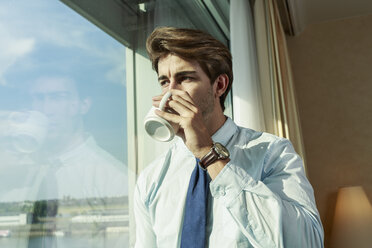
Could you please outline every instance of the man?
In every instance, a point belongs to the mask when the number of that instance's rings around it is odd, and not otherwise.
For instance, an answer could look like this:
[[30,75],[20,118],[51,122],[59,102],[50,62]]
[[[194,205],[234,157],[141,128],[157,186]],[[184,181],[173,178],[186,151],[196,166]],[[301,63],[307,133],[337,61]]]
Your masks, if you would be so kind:
[[34,158],[42,163],[52,163],[56,170],[56,178],[58,185],[58,193],[55,197],[61,199],[64,197],[71,197],[76,199],[87,198],[96,198],[115,197],[127,195],[127,173],[125,169],[125,165],[99,146],[92,135],[85,130],[83,117],[89,112],[91,104],[91,97],[85,94],[83,87],[79,88],[77,83],[72,78],[66,77],[55,77],[41,77],[34,82],[30,90],[33,111],[38,111],[45,115],[49,121],[49,125],[48,132],[43,144],[37,153],[35,152]]
[[[42,237],[37,237],[31,232],[27,247],[70,247],[70,245],[96,247],[106,247],[106,243],[119,245],[122,241],[119,236],[106,237],[105,229],[118,225],[100,220],[101,216],[111,216],[114,220],[118,215],[118,210],[121,210],[121,215],[126,214],[125,206],[128,193],[127,172],[124,164],[98,145],[92,135],[86,131],[84,124],[84,116],[89,112],[91,104],[91,98],[84,92],[84,88],[79,86],[72,78],[61,76],[39,77],[30,87],[31,102],[32,110],[42,113],[48,120],[48,131],[41,147],[31,155],[37,167],[37,177],[40,183],[33,182],[35,202],[33,212],[33,223],[39,223],[43,224],[47,234]],[[53,235],[57,232],[71,232],[73,235],[79,233],[79,239],[58,239]],[[54,223],[43,223],[43,217],[50,217]]]
[[[178,127],[177,134],[180,138],[168,151],[153,162],[139,176],[135,193],[136,247],[323,247],[323,230],[315,202],[312,188],[305,176],[301,159],[296,153],[288,140],[268,134],[237,126],[231,119],[224,116],[224,101],[233,81],[231,56],[227,48],[208,34],[196,30],[169,28],[157,28],[147,39],[147,49],[164,93],[153,98],[154,105],[158,106],[160,100],[167,91],[171,91],[172,97],[167,103],[168,111],[157,111],[157,114]],[[194,182],[203,178],[201,167],[207,171],[207,177],[211,180],[206,202],[191,203],[197,187]],[[199,218],[206,204],[206,222],[201,221],[192,227],[195,218]],[[202,244],[197,244],[198,240],[202,237]],[[201,227],[202,235],[197,230]],[[190,244],[188,240],[195,242]]]

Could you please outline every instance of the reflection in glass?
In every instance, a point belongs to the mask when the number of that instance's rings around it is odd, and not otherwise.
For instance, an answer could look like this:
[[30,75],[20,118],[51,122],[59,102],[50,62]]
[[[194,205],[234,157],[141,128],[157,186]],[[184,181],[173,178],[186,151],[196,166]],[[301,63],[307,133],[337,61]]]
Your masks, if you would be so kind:
[[128,247],[128,183],[127,176],[125,86],[124,47],[58,1],[27,1],[4,1],[0,3],[0,157],[0,247]]

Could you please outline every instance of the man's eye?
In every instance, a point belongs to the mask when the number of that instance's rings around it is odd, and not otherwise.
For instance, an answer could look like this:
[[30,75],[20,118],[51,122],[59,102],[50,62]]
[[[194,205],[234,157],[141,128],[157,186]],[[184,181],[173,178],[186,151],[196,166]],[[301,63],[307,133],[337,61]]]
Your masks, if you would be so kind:
[[169,83],[166,81],[161,81],[160,84],[162,87],[167,85]]
[[185,76],[181,78],[181,81],[191,81],[195,79],[193,77]]

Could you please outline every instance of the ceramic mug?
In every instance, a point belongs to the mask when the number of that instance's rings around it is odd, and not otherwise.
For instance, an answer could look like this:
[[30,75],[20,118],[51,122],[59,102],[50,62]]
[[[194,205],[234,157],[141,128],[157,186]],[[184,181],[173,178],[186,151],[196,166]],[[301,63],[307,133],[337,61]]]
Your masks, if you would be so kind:
[[159,108],[157,108],[153,106],[152,107],[148,113],[145,118],[144,124],[146,132],[153,138],[156,140],[164,142],[171,141],[174,137],[176,132],[173,126],[166,120],[158,116],[155,112],[156,109],[162,110],[163,112],[167,101],[171,95],[171,92],[167,92],[160,101]]

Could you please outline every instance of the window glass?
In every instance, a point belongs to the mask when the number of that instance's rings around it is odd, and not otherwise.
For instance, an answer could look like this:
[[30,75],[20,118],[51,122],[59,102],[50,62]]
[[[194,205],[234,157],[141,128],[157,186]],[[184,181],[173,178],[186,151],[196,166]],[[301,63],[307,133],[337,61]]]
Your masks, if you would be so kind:
[[124,46],[80,15],[59,1],[33,0],[0,1],[0,202],[0,247],[129,247],[128,221],[128,196],[127,139],[125,50]]
[[[202,29],[228,45],[228,17],[223,14],[228,12],[228,0],[209,1],[191,0],[148,0],[144,1],[120,0],[91,1],[69,0],[54,1],[42,0],[0,1],[0,161],[0,247],[128,247],[134,244],[135,236],[132,198],[137,176],[154,158],[167,149],[170,143],[156,142],[145,133],[143,120],[151,105],[151,97],[161,92],[155,74],[145,52],[145,39],[156,26],[172,26]],[[228,99],[226,114],[231,115],[231,105]]]

